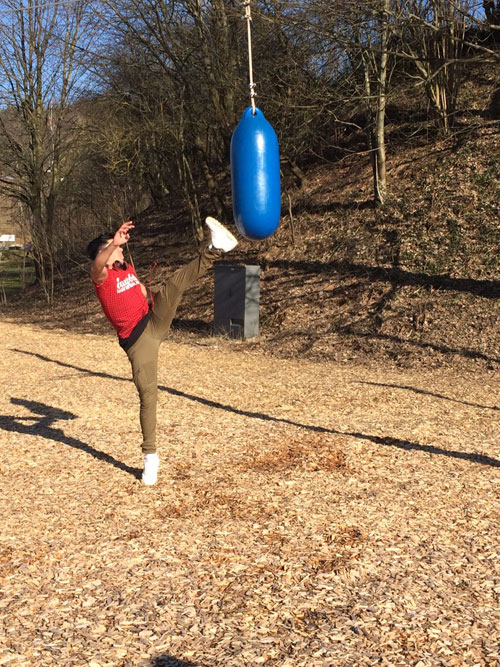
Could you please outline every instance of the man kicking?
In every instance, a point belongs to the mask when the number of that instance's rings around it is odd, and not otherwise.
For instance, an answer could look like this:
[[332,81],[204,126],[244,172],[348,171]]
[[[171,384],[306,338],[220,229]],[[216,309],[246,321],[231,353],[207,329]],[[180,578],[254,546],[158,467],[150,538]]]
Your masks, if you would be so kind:
[[115,234],[103,233],[88,244],[87,251],[92,263],[90,273],[95,289],[105,315],[117,332],[119,344],[126,352],[131,364],[133,380],[140,397],[140,421],[143,439],[144,467],[142,478],[143,484],[152,485],[156,484],[159,465],[159,459],[156,446],[157,378],[158,355],[160,343],[165,339],[184,291],[191,287],[212,265],[222,254],[236,248],[237,240],[223,225],[213,218],[209,217],[205,220],[211,236],[210,244],[192,261],[172,274],[158,290],[151,293],[151,303],[148,302],[146,287],[139,281],[133,266],[125,262],[122,247],[129,239],[134,225],[131,221],[123,223]]

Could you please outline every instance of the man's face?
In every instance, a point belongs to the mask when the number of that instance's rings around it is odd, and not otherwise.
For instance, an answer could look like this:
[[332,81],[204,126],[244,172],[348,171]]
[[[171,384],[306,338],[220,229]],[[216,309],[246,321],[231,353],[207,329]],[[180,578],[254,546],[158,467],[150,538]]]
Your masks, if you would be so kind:
[[[107,261],[107,266],[113,266],[114,262],[117,261],[124,264],[124,257],[123,250],[121,246],[119,246],[113,251],[111,255]],[[101,252],[107,248],[111,245],[113,240],[112,239],[100,248],[99,252]]]

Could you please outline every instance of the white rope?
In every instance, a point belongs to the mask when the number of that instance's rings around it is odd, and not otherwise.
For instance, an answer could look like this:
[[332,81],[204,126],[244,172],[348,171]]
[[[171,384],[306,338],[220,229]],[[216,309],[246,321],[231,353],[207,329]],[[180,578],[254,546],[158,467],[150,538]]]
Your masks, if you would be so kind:
[[244,19],[247,23],[248,58],[249,68],[249,82],[250,98],[252,109],[252,114],[255,115],[256,113],[255,96],[256,98],[255,85],[253,78],[252,51],[251,30],[251,10],[250,6],[251,0],[244,0],[243,5],[245,8],[245,14]]

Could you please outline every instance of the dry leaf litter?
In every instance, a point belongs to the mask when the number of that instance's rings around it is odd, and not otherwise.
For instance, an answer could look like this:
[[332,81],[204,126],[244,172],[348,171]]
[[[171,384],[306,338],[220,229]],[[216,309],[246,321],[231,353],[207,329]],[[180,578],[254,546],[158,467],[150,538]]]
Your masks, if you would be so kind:
[[162,464],[157,487],[142,486],[138,402],[126,358],[113,337],[52,331],[4,320],[0,325],[1,417],[0,665],[98,667],[224,665],[338,666],[357,665],[500,665],[500,597],[499,530],[500,478],[499,379],[493,372],[424,371],[279,359],[211,337],[198,344],[167,341],[160,352],[158,442]]

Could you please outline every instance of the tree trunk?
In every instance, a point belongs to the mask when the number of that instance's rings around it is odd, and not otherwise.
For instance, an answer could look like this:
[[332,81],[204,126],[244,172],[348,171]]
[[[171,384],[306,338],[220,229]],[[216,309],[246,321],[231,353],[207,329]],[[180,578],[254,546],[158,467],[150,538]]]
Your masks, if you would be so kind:
[[374,199],[376,203],[380,203],[379,181],[378,158],[378,151],[376,135],[374,131],[375,121],[371,100],[372,96],[372,88],[370,78],[370,69],[367,55],[363,52],[362,56],[364,67],[364,82],[366,102],[366,112],[367,116],[366,123],[366,128],[367,142],[372,169],[373,179],[373,187]]
[[380,56],[377,109],[376,116],[376,137],[377,159],[378,193],[378,201],[383,204],[386,196],[386,155],[385,132],[385,118],[387,102],[388,51],[389,31],[389,18],[390,0],[384,0],[384,5],[382,15],[382,24],[380,46],[381,51]]

